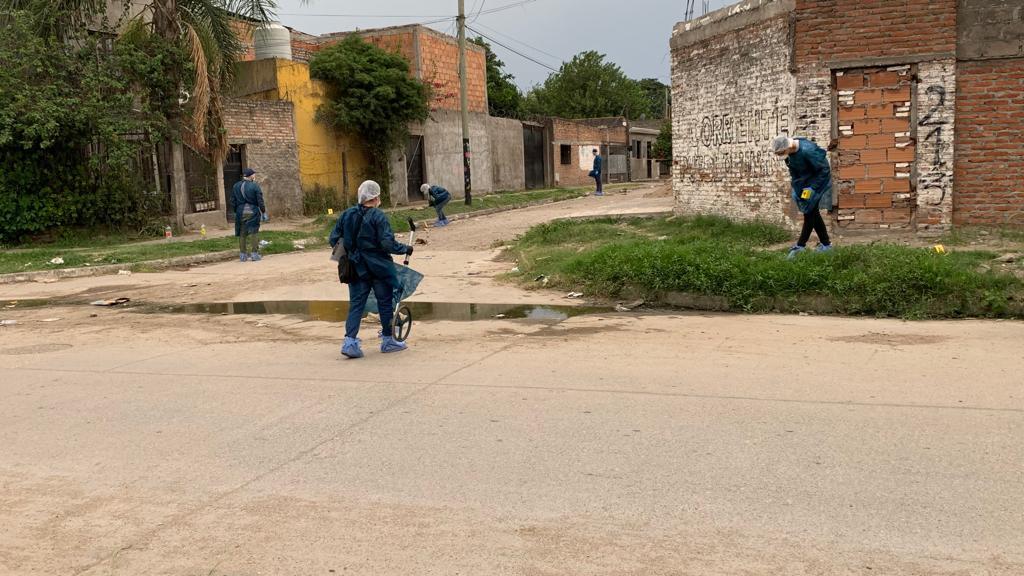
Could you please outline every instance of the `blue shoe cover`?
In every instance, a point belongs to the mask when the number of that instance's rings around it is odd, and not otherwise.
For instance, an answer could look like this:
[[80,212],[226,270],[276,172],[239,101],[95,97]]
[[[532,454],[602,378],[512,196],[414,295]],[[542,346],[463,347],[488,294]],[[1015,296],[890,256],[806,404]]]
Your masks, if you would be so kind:
[[360,340],[357,338],[350,338],[346,337],[341,350],[341,354],[349,358],[355,359],[356,358],[360,358],[364,355],[360,347]]
[[383,353],[388,353],[399,352],[407,349],[408,347],[406,343],[397,341],[391,336],[386,336],[382,338],[381,351]]

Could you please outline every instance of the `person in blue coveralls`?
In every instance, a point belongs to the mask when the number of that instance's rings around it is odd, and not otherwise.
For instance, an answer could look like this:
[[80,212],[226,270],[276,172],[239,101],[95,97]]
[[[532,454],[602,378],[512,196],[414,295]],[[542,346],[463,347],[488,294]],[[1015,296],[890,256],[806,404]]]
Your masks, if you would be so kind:
[[448,190],[440,186],[428,184],[424,183],[420,189],[422,194],[427,197],[430,206],[434,207],[438,218],[434,225],[440,227],[447,226],[449,222],[444,212],[444,207],[451,201],[451,196]]
[[[231,200],[235,215],[235,236],[239,237],[240,261],[244,262],[248,260],[257,261],[261,260],[259,241],[259,231],[261,222],[269,220],[262,189],[255,179],[255,170],[248,168],[243,171],[243,178],[233,186]],[[251,239],[251,252],[248,248]]]
[[603,196],[602,178],[603,160],[597,149],[593,149],[592,153],[594,157],[593,164],[593,168],[589,175],[595,179],[596,185],[595,196]]
[[792,259],[805,250],[812,231],[818,236],[819,244],[816,250],[822,252],[832,249],[827,227],[820,211],[832,209],[832,185],[831,170],[826,151],[813,142],[802,138],[792,138],[787,135],[781,135],[772,140],[772,149],[778,157],[784,159],[788,167],[792,182],[792,198],[804,218],[802,229],[796,245],[790,249],[787,258]]
[[340,354],[350,358],[363,358],[358,333],[371,289],[377,300],[382,331],[381,353],[399,352],[407,348],[406,343],[397,341],[393,336],[394,293],[399,284],[396,268],[391,255],[411,255],[414,249],[396,240],[386,214],[379,209],[381,189],[378,183],[369,180],[363,182],[358,189],[358,205],[348,209],[340,216],[329,238],[332,247],[342,241],[350,262],[355,266],[358,280],[349,284],[349,310],[345,327],[345,337]]

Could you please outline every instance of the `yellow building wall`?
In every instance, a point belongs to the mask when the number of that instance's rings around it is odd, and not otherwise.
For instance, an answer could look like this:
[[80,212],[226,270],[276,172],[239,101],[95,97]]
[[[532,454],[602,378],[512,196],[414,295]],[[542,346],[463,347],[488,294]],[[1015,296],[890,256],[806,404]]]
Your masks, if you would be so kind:
[[304,191],[311,189],[318,184],[322,187],[333,187],[337,192],[339,200],[343,200],[342,194],[347,192],[349,202],[354,197],[358,186],[366,176],[368,164],[367,155],[357,137],[338,134],[334,129],[316,119],[317,108],[327,100],[326,87],[322,82],[311,79],[307,63],[281,59],[275,59],[276,88],[249,95],[250,98],[292,101],[294,108],[296,137],[298,148],[301,186]]

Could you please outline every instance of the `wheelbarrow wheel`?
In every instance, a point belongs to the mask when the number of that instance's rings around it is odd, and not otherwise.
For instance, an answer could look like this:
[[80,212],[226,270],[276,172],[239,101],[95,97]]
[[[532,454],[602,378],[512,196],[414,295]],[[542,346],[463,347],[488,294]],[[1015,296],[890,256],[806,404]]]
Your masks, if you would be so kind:
[[393,332],[393,337],[400,342],[404,342],[410,334],[413,322],[413,315],[410,309],[406,306],[402,306],[395,313],[392,324]]

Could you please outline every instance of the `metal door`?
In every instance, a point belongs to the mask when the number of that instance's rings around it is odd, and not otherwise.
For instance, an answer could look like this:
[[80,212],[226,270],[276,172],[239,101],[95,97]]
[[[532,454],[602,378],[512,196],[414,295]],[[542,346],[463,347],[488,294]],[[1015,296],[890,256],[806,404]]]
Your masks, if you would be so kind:
[[231,145],[223,166],[223,177],[226,200],[224,208],[228,220],[233,222],[235,217],[233,211],[231,211],[231,196],[234,184],[242,179],[242,173],[244,166],[244,144]]
[[419,200],[426,200],[420,191],[420,187],[425,183],[425,175],[423,145],[423,136],[411,136],[407,145],[406,155],[407,163],[407,187],[408,201],[411,202]]
[[540,126],[527,125],[523,124],[525,184],[527,189],[534,189],[543,188],[546,184],[544,164],[544,128]]

